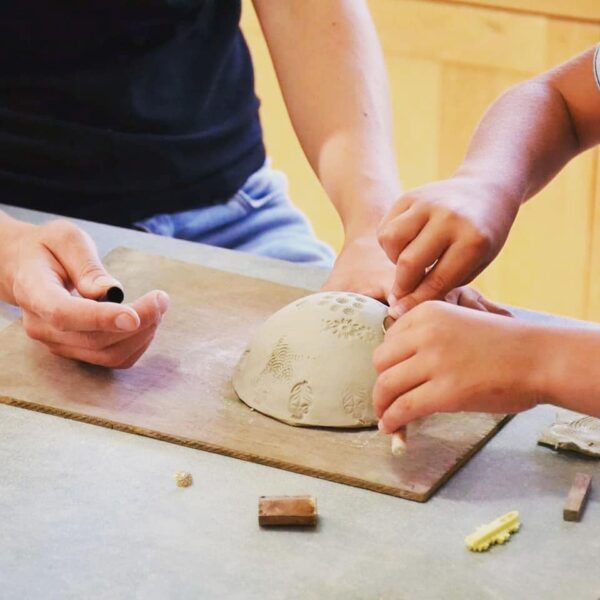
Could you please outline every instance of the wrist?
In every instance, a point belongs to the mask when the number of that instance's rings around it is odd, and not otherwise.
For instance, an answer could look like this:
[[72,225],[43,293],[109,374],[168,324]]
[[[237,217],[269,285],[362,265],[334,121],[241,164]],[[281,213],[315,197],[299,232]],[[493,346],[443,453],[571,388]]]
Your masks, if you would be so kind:
[[36,226],[16,220],[0,210],[0,301],[4,301],[9,303],[14,304],[13,286],[14,280],[18,265],[18,258],[20,241],[23,235],[36,228]]
[[525,371],[520,375],[527,384],[527,389],[533,400],[532,405],[545,404],[556,404],[556,396],[554,366],[554,342],[551,331],[547,328],[536,325],[515,321],[522,330],[522,365]]
[[[345,211],[339,211],[343,226],[346,245],[352,241],[369,239],[376,242],[379,226],[400,196],[400,187],[391,192],[387,191],[376,194],[365,194],[360,197],[351,198],[347,196],[344,203]],[[334,203],[338,206],[342,206],[342,203]]]
[[546,402],[571,410],[600,416],[600,378],[596,366],[596,357],[600,356],[600,332],[595,330],[556,328],[546,328],[544,339],[540,343],[541,352],[544,354],[545,372],[543,392]]
[[524,193],[516,186],[498,176],[497,169],[493,172],[465,163],[458,169],[453,178],[467,183],[485,191],[485,196],[494,200],[505,208],[507,207],[516,215],[524,199]]

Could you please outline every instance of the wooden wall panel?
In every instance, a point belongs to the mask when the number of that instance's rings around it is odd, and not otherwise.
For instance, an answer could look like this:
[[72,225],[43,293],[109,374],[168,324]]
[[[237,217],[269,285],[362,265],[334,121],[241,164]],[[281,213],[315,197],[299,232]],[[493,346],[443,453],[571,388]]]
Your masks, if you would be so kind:
[[589,267],[589,280],[587,298],[587,306],[586,317],[595,321],[600,321],[600,207],[598,203],[600,198],[600,151],[595,151],[595,178],[594,183],[595,201],[592,205],[590,231],[591,229],[591,247]]
[[[438,0],[371,0],[369,4],[382,41],[390,79],[394,113],[394,134],[401,178],[407,189],[451,174],[462,159],[473,130],[489,104],[508,87],[554,66],[600,41],[600,25]],[[501,257],[476,281],[484,292],[501,301],[577,317],[600,316],[600,286],[593,287],[589,274],[600,273],[600,244],[593,245],[592,234],[600,236],[600,221],[594,221],[594,205],[600,191],[594,189],[599,164],[595,152],[576,159],[560,177],[523,209]],[[260,30],[249,1],[245,0],[243,24],[256,64],[257,90],[263,102],[262,115],[268,150],[275,166],[288,172],[293,200],[309,216],[318,234],[338,250],[344,240],[338,218],[305,159],[291,128]],[[594,10],[596,0],[588,6],[584,0],[573,3],[573,17],[581,16],[577,10]],[[521,0],[497,0],[513,10]],[[557,2],[552,5],[559,11],[568,5]]]
[[509,10],[523,12],[531,14],[541,14],[550,16],[581,20],[596,21],[600,20],[600,3],[596,0],[444,0],[442,1],[460,4],[465,4],[483,7]]
[[431,59],[443,63],[449,62],[495,68],[521,71],[529,73],[543,70],[545,64],[542,50],[545,42],[547,19],[542,17],[528,16],[467,6],[456,6],[438,2],[421,0],[370,0],[369,5],[380,35],[386,55],[401,55],[410,57]]

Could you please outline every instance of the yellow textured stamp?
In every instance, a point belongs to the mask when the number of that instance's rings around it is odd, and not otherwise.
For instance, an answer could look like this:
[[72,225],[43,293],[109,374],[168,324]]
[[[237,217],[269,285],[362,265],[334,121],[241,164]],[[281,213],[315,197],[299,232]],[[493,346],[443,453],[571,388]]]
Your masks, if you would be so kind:
[[505,543],[513,533],[519,530],[520,526],[519,514],[518,511],[512,511],[487,524],[483,525],[477,528],[475,532],[465,538],[465,542],[468,549],[475,552],[482,552],[488,550],[491,545]]

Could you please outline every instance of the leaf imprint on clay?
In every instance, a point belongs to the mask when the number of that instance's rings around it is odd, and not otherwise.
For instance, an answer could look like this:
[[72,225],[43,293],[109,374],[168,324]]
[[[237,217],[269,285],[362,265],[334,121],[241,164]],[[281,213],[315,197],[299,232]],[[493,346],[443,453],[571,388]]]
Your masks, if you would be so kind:
[[600,432],[600,421],[596,418],[588,416],[583,417],[570,422],[569,425],[572,428],[576,430],[591,431],[595,431]]
[[359,386],[352,386],[345,389],[342,399],[343,408],[347,414],[349,414],[361,424],[367,424],[365,418],[368,412],[368,401],[369,401],[366,390]]
[[291,416],[296,419],[302,419],[307,413],[313,401],[312,390],[307,381],[301,381],[293,386],[290,393],[288,408]]
[[375,332],[367,326],[360,324],[349,318],[340,318],[338,319],[328,319],[324,321],[323,331],[328,331],[340,338],[351,339],[361,339],[367,341],[373,340],[375,336]]
[[282,336],[278,341],[263,371],[271,374],[276,378],[281,380],[288,381],[291,379],[293,372],[293,362],[297,357],[290,349],[284,338]]

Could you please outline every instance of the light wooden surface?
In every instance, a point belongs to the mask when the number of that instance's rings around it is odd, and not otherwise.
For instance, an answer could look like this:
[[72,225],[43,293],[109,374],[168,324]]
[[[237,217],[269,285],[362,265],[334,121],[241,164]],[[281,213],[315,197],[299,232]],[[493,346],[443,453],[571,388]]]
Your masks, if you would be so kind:
[[0,334],[0,402],[18,406],[264,464],[414,500],[425,501],[499,429],[505,417],[476,413],[435,415],[412,427],[407,452],[401,457],[391,456],[389,438],[372,429],[354,431],[292,427],[254,411],[237,398],[230,383],[234,368],[258,326],[276,310],[308,293],[308,291],[192,265],[119,248],[105,260],[108,270],[123,283],[129,298],[138,297],[151,289],[162,288],[171,295],[171,305],[155,342],[133,370],[111,371],[48,355],[46,348],[28,339],[19,322]]
[[[490,8],[461,3],[419,0],[371,0],[369,4],[382,42],[391,84],[395,120],[394,131],[400,172],[406,189],[451,175],[465,153],[472,132],[489,104],[510,86],[538,74],[596,44],[600,39],[600,24],[584,22],[494,8],[495,4],[515,8],[527,3],[520,0],[488,1]],[[500,257],[475,283],[484,293],[499,301],[582,318],[600,316],[600,297],[590,275],[598,270],[600,226],[593,210],[597,200],[598,152],[594,150],[574,161],[546,190],[524,207]],[[304,157],[291,128],[260,30],[248,0],[244,4],[243,26],[256,63],[257,90],[262,100],[262,115],[268,150],[275,166],[289,174],[292,199],[310,218],[318,234],[339,250],[343,235],[336,215]],[[589,16],[599,12],[597,1],[565,2],[539,2],[549,14]]]

